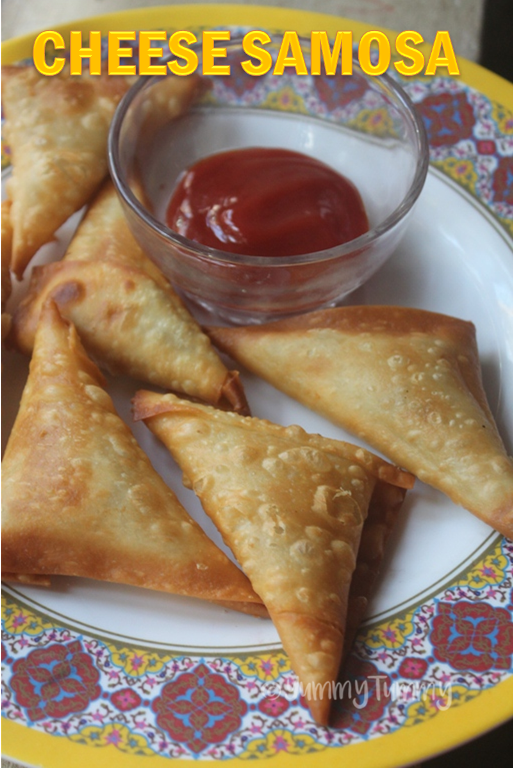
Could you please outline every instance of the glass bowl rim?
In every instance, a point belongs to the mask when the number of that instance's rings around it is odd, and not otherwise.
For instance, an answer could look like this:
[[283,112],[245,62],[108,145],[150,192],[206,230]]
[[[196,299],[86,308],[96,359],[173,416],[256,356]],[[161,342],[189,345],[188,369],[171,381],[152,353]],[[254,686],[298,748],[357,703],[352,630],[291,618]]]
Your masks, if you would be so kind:
[[[111,176],[125,204],[148,226],[176,247],[190,251],[209,261],[240,266],[264,266],[268,269],[272,267],[300,265],[341,259],[353,253],[365,250],[401,222],[413,207],[423,188],[429,167],[429,143],[426,128],[411,99],[400,85],[387,74],[377,75],[367,75],[361,68],[357,59],[353,58],[353,64],[365,78],[383,82],[399,102],[412,124],[419,151],[414,176],[409,188],[399,205],[381,222],[358,237],[327,249],[298,255],[277,257],[253,256],[228,252],[201,244],[176,233],[155,217],[139,201],[126,182],[120,161],[119,150],[120,133],[124,119],[132,103],[141,91],[152,86],[154,82],[162,80],[163,75],[142,76],[131,86],[118,105],[110,127],[108,139],[108,162]],[[225,47],[231,50],[242,46],[242,38],[233,38]],[[176,58],[172,55],[163,58],[161,64]],[[201,48],[201,43],[189,46],[193,49]],[[307,38],[299,37],[300,41],[310,42]],[[179,75],[166,74],[165,77]]]

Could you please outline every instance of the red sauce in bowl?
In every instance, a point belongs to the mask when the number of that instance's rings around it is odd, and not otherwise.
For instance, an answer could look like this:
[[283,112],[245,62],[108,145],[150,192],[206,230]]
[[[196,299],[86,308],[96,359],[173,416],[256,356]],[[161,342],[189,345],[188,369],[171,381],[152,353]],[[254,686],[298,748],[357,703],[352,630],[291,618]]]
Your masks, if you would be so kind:
[[167,211],[166,222],[170,229],[191,240],[221,250],[244,255],[270,257],[291,256],[320,251],[348,242],[368,231],[369,224],[360,193],[350,181],[320,161],[297,152],[276,148],[246,148],[215,154],[200,160],[183,174],[173,194]]

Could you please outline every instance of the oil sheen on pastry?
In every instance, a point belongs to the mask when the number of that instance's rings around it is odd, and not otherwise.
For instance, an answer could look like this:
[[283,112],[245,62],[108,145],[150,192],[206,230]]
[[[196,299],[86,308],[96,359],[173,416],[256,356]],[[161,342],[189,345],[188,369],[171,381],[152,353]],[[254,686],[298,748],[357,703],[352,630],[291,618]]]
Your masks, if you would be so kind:
[[57,229],[76,211],[89,201],[107,174],[107,141],[109,128],[117,105],[130,85],[124,76],[70,76],[68,68],[56,76],[43,76],[32,66],[3,66],[2,71],[2,100],[5,117],[5,136],[11,151],[13,171],[9,183],[9,194],[13,201],[11,214],[13,225],[13,271],[20,279],[29,262],[40,247],[51,240]]
[[5,310],[7,302],[11,294],[12,288],[11,274],[12,246],[12,225],[10,216],[11,204],[11,200],[4,200],[1,204],[1,336],[2,340],[6,337],[10,329],[11,323],[11,316]]
[[444,315],[415,309],[387,306],[350,306],[316,312],[266,325],[240,328],[212,328],[209,332],[215,343],[237,361],[292,397],[357,435],[397,464],[406,468],[421,480],[443,491],[456,503],[464,507],[506,536],[513,539],[513,461],[506,453],[484,393],[474,327],[472,323]]
[[134,413],[136,419],[142,419],[168,448],[184,473],[184,480],[198,495],[206,512],[213,520],[269,611],[317,722],[327,724],[330,706],[329,686],[336,680],[342,656],[349,589],[368,507],[382,472],[399,485],[411,486],[413,478],[360,448],[306,433],[299,427],[284,427],[265,421],[180,400],[173,395],[161,395],[143,391],[136,394]]
[[120,418],[103,386],[103,376],[86,355],[73,325],[62,319],[54,302],[46,303],[39,323],[29,376],[2,464],[2,570],[30,581],[30,576],[71,575],[116,582],[214,601],[261,615],[264,609],[245,575],[214,545],[153,468],[127,426]]
[[107,180],[99,191],[69,246],[63,261],[34,268],[28,294],[15,312],[10,341],[21,351],[30,354],[41,308],[49,296],[56,302],[62,315],[74,323],[89,354],[100,364],[113,373],[123,373],[145,382],[195,397],[210,403],[243,411],[247,411],[247,402],[237,373],[228,371],[208,338],[191,315],[166,278],[143,252],[130,231],[112,181]]

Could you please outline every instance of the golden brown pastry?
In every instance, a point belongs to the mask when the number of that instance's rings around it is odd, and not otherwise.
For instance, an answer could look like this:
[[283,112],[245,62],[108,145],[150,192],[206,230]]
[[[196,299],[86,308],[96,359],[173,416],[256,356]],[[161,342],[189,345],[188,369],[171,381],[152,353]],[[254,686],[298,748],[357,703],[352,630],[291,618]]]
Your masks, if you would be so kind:
[[58,75],[49,77],[42,75],[32,66],[3,66],[2,71],[2,98],[5,117],[5,136],[12,153],[13,172],[8,186],[13,203],[11,215],[14,229],[12,270],[20,278],[32,257],[41,246],[52,239],[55,232],[71,215],[89,201],[107,173],[107,141],[110,124],[117,105],[129,86],[128,80],[121,76],[70,76],[68,68]]
[[[266,606],[303,687],[314,718],[319,723],[327,723],[330,703],[329,687],[337,678],[343,646],[349,587],[354,569],[362,528],[375,487],[385,481],[378,480],[380,468],[397,483],[411,486],[413,478],[357,447],[309,435],[298,427],[282,427],[265,421],[186,402],[175,397],[142,391],[137,393],[134,403],[134,418],[143,420],[168,448],[184,472],[184,480],[198,495],[206,512],[213,520]],[[325,692],[321,698],[318,687]]]
[[488,405],[482,384],[474,327],[471,323],[436,313],[400,307],[353,306],[321,311],[261,326],[210,329],[210,336],[218,346],[242,364],[291,396],[362,438],[393,461],[440,490],[506,536],[513,539],[513,462],[506,453]]
[[74,323],[89,354],[113,373],[123,373],[166,389],[181,392],[217,405],[247,412],[247,402],[237,373],[228,371],[210,342],[161,272],[143,252],[131,234],[112,181],[106,180],[75,234],[63,261],[34,269],[29,292],[14,315],[11,342],[25,353],[30,354],[41,308],[48,297],[52,297],[63,315]]
[[86,355],[73,325],[62,319],[55,304],[49,301],[42,310],[28,379],[2,465],[2,571],[27,579],[34,575],[72,575],[127,584],[210,600],[236,608],[262,614],[261,603],[244,574],[213,544],[152,467],[127,426],[118,416],[104,388],[102,375]]
[[368,515],[365,521],[360,542],[355,570],[351,582],[349,595],[348,608],[344,645],[343,658],[349,653],[355,637],[367,611],[369,600],[372,595],[376,581],[381,569],[387,543],[391,533],[396,524],[405,497],[406,489],[381,481],[377,481],[369,506]]
[[12,288],[11,274],[10,273],[12,253],[12,227],[10,214],[11,204],[11,200],[6,200],[1,203],[1,336],[2,340],[6,337],[10,329],[11,322],[11,318],[9,314],[5,312],[6,304],[10,296]]
[[165,125],[178,117],[189,108],[192,102],[197,100],[212,87],[211,80],[195,73],[187,76],[181,76],[169,75],[162,77],[148,89],[140,93],[136,107],[141,121],[138,136],[145,146],[150,146],[156,135]]

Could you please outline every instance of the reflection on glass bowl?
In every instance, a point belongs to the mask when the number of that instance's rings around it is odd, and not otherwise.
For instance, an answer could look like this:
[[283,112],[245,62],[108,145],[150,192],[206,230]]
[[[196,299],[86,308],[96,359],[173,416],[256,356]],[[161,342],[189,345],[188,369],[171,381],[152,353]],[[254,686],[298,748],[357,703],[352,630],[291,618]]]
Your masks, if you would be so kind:
[[[424,126],[405,92],[387,76],[367,76],[354,61],[352,76],[271,74],[256,77],[246,74],[239,64],[246,58],[239,40],[227,45],[227,58],[222,61],[230,65],[230,76],[200,77],[199,97],[178,117],[172,95],[178,76],[172,74],[139,80],[122,101],[114,118],[109,139],[109,166],[133,233],[147,253],[184,296],[232,322],[255,322],[335,304],[370,278],[392,254],[404,233],[407,222],[424,184],[428,167],[429,151]],[[239,255],[204,246],[171,231],[165,224],[167,208],[173,191],[185,170],[205,156],[245,147],[279,147],[303,153],[324,162],[350,180],[361,193],[369,221],[369,231],[347,243],[309,254],[272,257]],[[306,58],[310,43],[305,39],[301,44]],[[278,41],[273,41],[269,51],[277,53]]]

